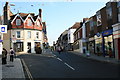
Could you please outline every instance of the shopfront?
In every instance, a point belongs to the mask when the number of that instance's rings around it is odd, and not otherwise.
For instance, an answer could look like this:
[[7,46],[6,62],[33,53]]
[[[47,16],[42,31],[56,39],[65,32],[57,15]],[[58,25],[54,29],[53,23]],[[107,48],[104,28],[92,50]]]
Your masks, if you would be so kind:
[[115,54],[115,59],[120,60],[120,23],[118,23],[113,25],[112,24],[113,30],[113,36],[114,42]]
[[102,46],[102,34],[101,33],[97,33],[94,37],[95,39],[95,54],[99,56],[102,55],[103,55]]
[[22,52],[23,50],[23,42],[18,42],[14,43],[14,46],[13,47],[16,52]]
[[94,37],[90,37],[92,38],[89,38],[88,49],[90,53],[95,53],[95,49],[94,51],[95,46],[95,42]]
[[102,39],[103,43],[102,46],[103,52],[104,57],[105,56],[114,57],[114,53],[113,42],[113,30],[111,29],[112,30],[107,30],[102,32],[102,36],[103,40]]

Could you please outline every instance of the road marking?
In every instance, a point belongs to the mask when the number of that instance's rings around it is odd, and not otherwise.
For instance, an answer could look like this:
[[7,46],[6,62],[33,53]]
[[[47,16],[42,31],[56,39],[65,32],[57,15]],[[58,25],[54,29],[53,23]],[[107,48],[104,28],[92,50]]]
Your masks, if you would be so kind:
[[61,61],[62,61],[62,59],[58,58],[57,59]]
[[76,70],[68,64],[67,63],[63,63],[73,70]]
[[22,62],[24,66],[27,73],[29,79],[32,80],[33,80],[33,78],[28,68],[23,59],[21,59]]
[[74,68],[65,62],[54,54],[56,56],[56,60],[57,59],[61,61],[67,66],[71,69],[74,70],[76,70]]

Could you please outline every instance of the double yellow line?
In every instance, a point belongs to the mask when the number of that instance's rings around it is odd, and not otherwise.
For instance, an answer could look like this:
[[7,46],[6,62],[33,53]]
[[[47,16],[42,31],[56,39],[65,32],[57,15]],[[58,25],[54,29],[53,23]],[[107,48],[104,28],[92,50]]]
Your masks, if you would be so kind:
[[26,72],[28,76],[29,80],[33,80],[33,78],[25,62],[22,58],[21,60],[22,62]]

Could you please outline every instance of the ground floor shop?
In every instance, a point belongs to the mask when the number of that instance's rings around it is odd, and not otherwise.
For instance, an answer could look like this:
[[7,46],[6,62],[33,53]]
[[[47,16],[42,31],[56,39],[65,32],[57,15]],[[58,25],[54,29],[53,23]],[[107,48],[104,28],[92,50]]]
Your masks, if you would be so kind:
[[94,48],[95,50],[95,42],[94,37],[90,37],[92,38],[89,38],[88,49],[88,51],[92,54],[96,53],[95,52]]
[[120,23],[116,23],[118,24],[115,24],[111,27],[113,27],[113,36],[114,42],[115,54],[115,58],[118,60],[120,60]]
[[95,40],[95,54],[98,55],[103,55],[102,46],[102,34],[100,33],[98,33],[94,36]]
[[39,45],[42,49],[42,42],[40,41],[35,42],[37,41],[28,41],[22,42],[24,41],[18,41],[20,42],[16,42],[12,43],[12,45],[13,49],[17,52],[22,52],[31,53],[35,53],[35,46],[39,44]]
[[102,34],[102,44],[103,56],[115,57],[114,56],[114,52],[113,39],[113,30],[111,29],[109,30],[103,31]]

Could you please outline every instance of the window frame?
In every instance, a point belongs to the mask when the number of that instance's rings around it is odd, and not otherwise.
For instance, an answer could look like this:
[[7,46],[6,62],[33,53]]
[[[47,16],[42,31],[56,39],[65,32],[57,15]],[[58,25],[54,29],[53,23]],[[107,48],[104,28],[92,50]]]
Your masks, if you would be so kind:
[[[27,38],[30,39],[31,37],[31,31],[28,31],[27,34]],[[30,34],[29,35],[29,33],[30,33]]]
[[[21,37],[21,31],[17,31],[16,32],[16,38],[22,38]],[[19,34],[17,33],[19,32]],[[19,36],[20,37],[18,37],[18,36]]]
[[16,25],[19,26],[21,25],[21,19],[16,19]]
[[27,22],[27,26],[32,26],[32,20],[28,18]]

